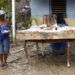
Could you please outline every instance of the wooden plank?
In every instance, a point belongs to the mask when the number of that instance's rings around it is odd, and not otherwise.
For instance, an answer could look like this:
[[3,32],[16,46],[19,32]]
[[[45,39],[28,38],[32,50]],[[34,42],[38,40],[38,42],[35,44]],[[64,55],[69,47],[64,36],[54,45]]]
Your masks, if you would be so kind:
[[66,30],[62,31],[54,31],[52,32],[53,31],[49,32],[41,31],[43,32],[35,31],[22,31],[24,32],[20,31],[17,31],[16,34],[16,39],[19,40],[39,40],[43,39],[41,40],[50,39],[75,39],[75,30]]

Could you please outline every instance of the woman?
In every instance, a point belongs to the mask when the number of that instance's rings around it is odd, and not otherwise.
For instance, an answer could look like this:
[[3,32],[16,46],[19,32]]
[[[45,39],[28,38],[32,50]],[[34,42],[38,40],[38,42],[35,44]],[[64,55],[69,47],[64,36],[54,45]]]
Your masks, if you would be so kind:
[[[55,55],[62,55],[66,53],[67,51],[68,46],[66,42],[61,43],[63,42],[59,43],[54,43],[50,44],[51,52]],[[61,26],[59,27],[68,26],[65,22],[65,21],[62,14],[58,13],[60,14],[56,14],[57,18],[57,25]]]
[[2,35],[2,31],[10,29],[11,31],[10,23],[6,20],[5,19],[5,11],[1,10],[0,11],[0,66],[2,67],[7,65],[7,58],[9,53],[10,45],[9,33],[3,34]]

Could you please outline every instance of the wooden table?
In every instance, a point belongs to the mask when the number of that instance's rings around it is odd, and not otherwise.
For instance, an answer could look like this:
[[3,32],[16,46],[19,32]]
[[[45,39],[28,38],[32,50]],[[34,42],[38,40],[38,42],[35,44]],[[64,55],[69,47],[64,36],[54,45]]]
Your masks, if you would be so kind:
[[[39,41],[41,43],[46,43],[44,42],[51,43],[56,43],[61,42],[65,42],[69,43],[70,42],[75,41],[75,30],[73,30],[69,29],[71,30],[66,30],[58,32],[59,31],[50,31],[52,32],[48,31],[50,32],[46,32],[42,31],[40,33],[38,30],[36,31],[24,30],[26,31],[17,31],[16,34],[17,37],[16,38],[17,40],[21,40],[25,41],[24,48],[24,50],[26,55],[27,61],[29,59],[28,56],[29,58],[28,53],[26,47],[27,42],[36,42],[37,52],[37,59],[38,57],[39,52],[38,49],[38,45]],[[67,66],[70,67],[69,56],[70,58],[70,45],[68,45],[67,54]]]
[[[49,39],[51,40],[25,40],[24,49],[27,60],[28,63],[29,57],[26,47],[27,42],[36,42],[37,52],[37,57],[38,59],[39,52],[38,47],[38,43],[54,43],[63,42],[67,42],[67,43],[75,41],[75,39],[62,39],[56,40],[58,39],[53,40]],[[70,53],[70,45],[68,45],[67,54],[67,67],[70,67],[70,61],[69,63]]]

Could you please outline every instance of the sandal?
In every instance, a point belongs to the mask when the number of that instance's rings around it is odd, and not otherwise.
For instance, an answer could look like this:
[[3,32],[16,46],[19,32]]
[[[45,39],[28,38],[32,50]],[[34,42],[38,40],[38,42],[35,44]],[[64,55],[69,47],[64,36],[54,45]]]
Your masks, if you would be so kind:
[[8,67],[8,64],[6,63],[4,64],[3,65],[3,66]]
[[0,67],[3,67],[5,65],[1,64],[0,63]]

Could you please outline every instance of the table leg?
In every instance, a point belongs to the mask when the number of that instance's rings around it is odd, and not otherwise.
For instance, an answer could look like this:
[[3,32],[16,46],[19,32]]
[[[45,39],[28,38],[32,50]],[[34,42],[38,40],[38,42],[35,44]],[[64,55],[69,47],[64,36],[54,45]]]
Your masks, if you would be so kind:
[[44,47],[44,42],[42,42],[42,54],[44,57],[44,51],[43,53]]
[[24,49],[26,57],[27,61],[26,59],[26,63],[28,63],[28,53],[26,47],[27,40],[26,42],[25,40]]
[[38,46],[38,42],[36,42],[37,54],[37,60],[39,57],[39,53]]
[[67,55],[67,67],[70,67],[70,44],[68,43]]

